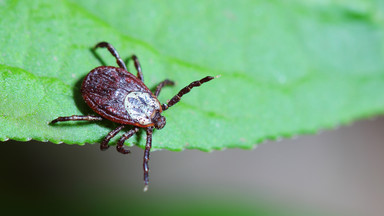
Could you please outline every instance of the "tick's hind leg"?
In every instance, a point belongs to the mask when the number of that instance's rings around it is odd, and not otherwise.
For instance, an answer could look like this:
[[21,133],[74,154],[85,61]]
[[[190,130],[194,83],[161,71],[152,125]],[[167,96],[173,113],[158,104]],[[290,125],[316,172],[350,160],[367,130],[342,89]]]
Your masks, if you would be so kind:
[[126,125],[122,125],[120,126],[108,133],[108,134],[104,139],[100,145],[100,149],[103,150],[105,150],[109,148],[109,144],[108,146],[109,141],[119,133],[125,126]]
[[135,67],[137,71],[137,76],[143,83],[144,81],[142,70],[140,64],[136,55],[132,55],[132,57],[131,57],[134,62]]
[[107,48],[112,55],[116,58],[116,61],[120,68],[122,68],[126,70],[127,72],[127,68],[124,62],[120,57],[118,53],[114,47],[110,44],[106,42],[102,42],[98,43],[95,47],[95,49],[99,47],[106,48]]
[[176,83],[172,82],[174,81],[168,80],[167,79],[158,84],[158,85],[156,88],[155,95],[157,98],[161,90],[164,86],[172,86]]
[[54,124],[58,122],[69,121],[98,121],[103,120],[103,118],[98,116],[87,116],[73,115],[71,116],[63,117],[59,117],[51,121],[50,124]]
[[136,133],[138,132],[139,128],[136,127],[132,129],[124,134],[119,140],[116,147],[117,151],[123,154],[127,154],[131,152],[129,150],[124,148],[123,146],[125,141],[135,134]]

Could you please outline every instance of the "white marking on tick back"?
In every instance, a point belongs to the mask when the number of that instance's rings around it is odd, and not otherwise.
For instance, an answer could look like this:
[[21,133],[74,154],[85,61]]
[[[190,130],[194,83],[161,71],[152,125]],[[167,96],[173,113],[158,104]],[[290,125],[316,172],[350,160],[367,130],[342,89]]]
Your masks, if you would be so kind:
[[139,92],[130,92],[126,97],[124,103],[125,108],[132,119],[140,124],[145,125],[152,123],[151,116],[152,118],[155,111],[160,109],[160,105],[156,99],[152,97],[149,93]]

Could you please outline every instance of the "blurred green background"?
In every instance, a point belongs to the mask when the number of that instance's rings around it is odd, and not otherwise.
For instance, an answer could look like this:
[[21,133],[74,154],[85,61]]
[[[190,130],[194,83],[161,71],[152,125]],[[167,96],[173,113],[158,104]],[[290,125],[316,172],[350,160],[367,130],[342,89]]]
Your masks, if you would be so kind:
[[383,214],[384,186],[383,154],[384,150],[383,139],[384,118],[358,122],[353,125],[311,136],[303,136],[278,142],[268,142],[250,151],[234,149],[207,153],[194,150],[187,150],[182,152],[156,151],[151,154],[151,180],[149,192],[143,193],[142,170],[142,150],[133,146],[131,155],[120,155],[113,148],[101,153],[98,145],[87,145],[83,146],[34,142],[16,142],[10,141],[1,143],[0,164],[2,172],[0,180],[1,185],[2,211],[12,213],[65,214],[100,215],[118,214],[125,215],[363,215],[378,216]]

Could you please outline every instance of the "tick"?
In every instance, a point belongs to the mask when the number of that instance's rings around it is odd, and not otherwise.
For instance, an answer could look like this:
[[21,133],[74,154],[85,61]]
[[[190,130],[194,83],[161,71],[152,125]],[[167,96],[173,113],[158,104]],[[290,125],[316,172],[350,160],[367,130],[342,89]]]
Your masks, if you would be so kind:
[[144,191],[148,190],[149,178],[149,167],[148,165],[152,143],[152,136],[154,129],[162,129],[166,123],[166,119],[161,113],[179,102],[182,96],[190,92],[191,89],[209,81],[216,77],[209,76],[191,83],[182,89],[167,103],[161,104],[157,98],[161,90],[165,86],[173,86],[175,82],[168,80],[164,80],[158,84],[153,94],[144,83],[142,70],[138,58],[133,54],[131,58],[137,71],[137,77],[129,72],[125,64],[113,46],[106,42],[100,42],[95,47],[107,48],[112,55],[114,56],[119,67],[107,66],[103,66],[97,67],[89,72],[82,82],[81,93],[83,98],[89,107],[101,116],[87,115],[88,116],[75,115],[64,117],[59,117],[51,121],[51,124],[64,121],[100,121],[105,119],[120,124],[117,128],[108,133],[100,145],[100,149],[105,150],[109,148],[108,142],[129,124],[132,128],[120,137],[116,146],[117,151],[123,154],[127,154],[131,151],[123,147],[125,141],[139,131],[139,127],[145,129],[147,136],[143,159],[144,181],[145,186]]

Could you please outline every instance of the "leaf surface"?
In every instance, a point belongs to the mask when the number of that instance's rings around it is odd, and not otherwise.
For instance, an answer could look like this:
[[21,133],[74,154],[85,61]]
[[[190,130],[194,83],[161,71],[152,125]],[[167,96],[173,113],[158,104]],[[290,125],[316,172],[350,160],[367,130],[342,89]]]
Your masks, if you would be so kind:
[[[357,119],[384,113],[384,96],[380,92],[384,89],[383,38],[383,4],[377,1],[294,1],[287,3],[280,1],[245,0],[237,1],[206,1],[202,0],[170,1],[128,1],[124,0],[102,1],[19,1],[7,0],[0,3],[0,95],[0,139],[28,140],[32,139],[57,143],[79,144],[100,142],[106,134],[118,125],[107,121],[95,123],[83,122],[62,123],[52,126],[47,123],[59,116],[94,114],[83,101],[79,91],[83,77],[92,69],[102,64],[117,65],[112,57],[104,48],[92,53],[91,48],[100,41],[107,41],[113,44],[123,58],[128,59],[133,53],[138,56],[143,69],[145,82],[151,90],[161,81],[167,78],[176,81],[176,87],[166,87],[158,99],[164,103],[190,82],[208,75],[221,77],[191,91],[181,102],[164,113],[168,123],[165,128],[154,133],[153,146],[157,149],[181,150],[187,148],[207,151],[226,148],[251,148],[263,140],[315,132],[351,122]],[[128,142],[141,145],[145,144],[145,132]],[[129,62],[129,70],[135,74],[134,66]]]

